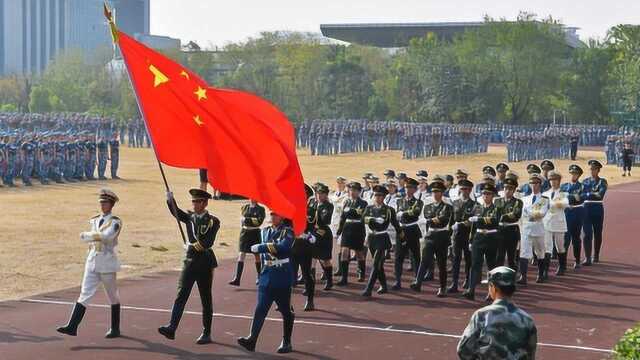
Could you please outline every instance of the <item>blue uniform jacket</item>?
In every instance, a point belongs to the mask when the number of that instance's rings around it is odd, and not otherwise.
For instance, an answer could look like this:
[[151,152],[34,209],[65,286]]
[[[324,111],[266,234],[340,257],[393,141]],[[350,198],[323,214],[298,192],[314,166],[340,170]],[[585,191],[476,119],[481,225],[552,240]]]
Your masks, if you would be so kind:
[[583,204],[584,200],[582,197],[583,187],[582,183],[579,180],[575,183],[568,182],[562,184],[560,188],[561,192],[567,193],[570,207],[565,208],[565,213],[567,220],[571,221],[573,218],[582,216],[584,209],[581,205]]
[[603,201],[607,190],[608,185],[606,180],[602,178],[598,178],[597,180],[592,177],[587,177],[583,182],[582,198],[586,201]]
[[260,253],[263,265],[259,280],[259,288],[287,288],[292,287],[294,279],[292,267],[290,262],[277,266],[270,266],[269,261],[289,259],[294,240],[293,230],[288,226],[281,225],[276,228],[271,226],[261,230],[261,243],[258,248],[258,253]]

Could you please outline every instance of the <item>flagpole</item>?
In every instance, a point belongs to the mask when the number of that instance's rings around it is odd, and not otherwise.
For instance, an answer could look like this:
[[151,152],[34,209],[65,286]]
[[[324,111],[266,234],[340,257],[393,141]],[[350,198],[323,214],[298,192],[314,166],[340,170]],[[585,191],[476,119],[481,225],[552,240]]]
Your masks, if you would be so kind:
[[[142,117],[146,132],[149,137],[151,144],[163,181],[167,193],[171,192],[167,179],[161,162],[160,162],[153,138],[149,130],[146,116],[140,102],[137,89],[132,79],[126,59],[125,60],[123,55],[123,59],[130,83],[131,84],[139,111]],[[109,23],[114,44],[114,49],[117,47],[118,43],[117,29],[106,1],[105,0],[104,7],[105,16]],[[179,220],[178,218],[174,216],[184,244],[187,243],[185,235]],[[177,207],[175,201],[169,203],[173,214],[177,213]]]

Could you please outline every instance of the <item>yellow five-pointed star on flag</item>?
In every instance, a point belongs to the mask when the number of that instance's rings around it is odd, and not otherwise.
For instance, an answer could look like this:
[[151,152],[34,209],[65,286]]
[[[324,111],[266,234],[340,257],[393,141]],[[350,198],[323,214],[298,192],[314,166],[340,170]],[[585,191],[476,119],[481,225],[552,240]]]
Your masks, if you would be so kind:
[[203,99],[207,99],[206,91],[207,90],[199,86],[197,90],[194,92],[197,96],[199,101]]
[[201,126],[205,123],[200,119],[199,115],[195,115],[193,119],[195,123],[199,126]]
[[149,69],[150,71],[154,76],[154,87],[158,87],[160,85],[169,81],[169,78],[165,75],[153,65],[149,65]]
[[184,70],[179,74],[184,77],[188,80],[190,79],[189,74],[185,71]]

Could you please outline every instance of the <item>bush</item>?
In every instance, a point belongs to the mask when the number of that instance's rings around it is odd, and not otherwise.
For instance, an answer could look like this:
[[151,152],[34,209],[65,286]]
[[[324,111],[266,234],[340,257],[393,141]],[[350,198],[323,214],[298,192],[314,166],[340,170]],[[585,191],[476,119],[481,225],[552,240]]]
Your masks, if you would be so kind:
[[622,360],[640,359],[640,323],[633,328],[627,330],[623,336],[614,347],[615,355],[615,359]]

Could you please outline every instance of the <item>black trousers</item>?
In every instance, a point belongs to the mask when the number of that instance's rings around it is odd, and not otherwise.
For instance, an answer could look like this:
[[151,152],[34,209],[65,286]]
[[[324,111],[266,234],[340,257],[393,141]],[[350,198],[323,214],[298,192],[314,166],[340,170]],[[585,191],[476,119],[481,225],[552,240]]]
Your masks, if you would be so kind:
[[440,288],[445,288],[447,283],[447,253],[450,242],[450,231],[440,231],[427,236],[425,245],[422,251],[422,260],[420,264],[417,276],[418,282],[422,280],[427,270],[433,266],[434,255],[438,267]]
[[204,331],[210,333],[213,313],[212,302],[212,292],[213,270],[209,261],[195,261],[192,259],[185,259],[183,267],[179,279],[177,296],[173,305],[170,326],[174,331],[178,326],[193,287],[194,283],[197,283],[202,305],[202,322]]
[[453,237],[453,251],[452,274],[452,283],[457,287],[458,285],[461,263],[464,257],[465,269],[465,278],[468,284],[471,265],[471,252],[469,248],[470,229],[464,225],[460,225],[457,231],[454,232]]
[[298,274],[298,268],[300,268],[304,280],[306,293],[308,299],[313,299],[314,295],[315,287],[315,283],[311,273],[311,270],[313,259],[311,252],[306,253],[293,255],[291,258],[294,272],[294,278],[297,282]]
[[483,265],[486,260],[488,270],[494,269],[495,265],[497,249],[497,234],[482,234],[476,233],[473,239],[471,252],[472,254],[472,265],[470,279],[469,289],[472,293],[480,281]]
[[495,266],[503,266],[506,258],[508,267],[516,271],[516,252],[518,243],[520,240],[520,235],[519,226],[507,226],[500,230],[497,238],[498,242],[496,261]]
[[420,241],[421,233],[419,227],[416,225],[404,228],[405,237],[403,243],[398,239],[396,240],[395,251],[394,273],[396,278],[396,283],[400,285],[403,269],[403,265],[405,260],[408,255],[412,255],[412,260],[414,264],[420,264]]

